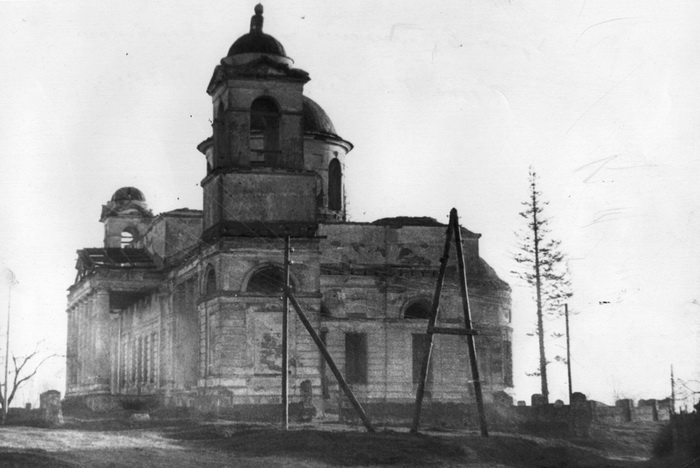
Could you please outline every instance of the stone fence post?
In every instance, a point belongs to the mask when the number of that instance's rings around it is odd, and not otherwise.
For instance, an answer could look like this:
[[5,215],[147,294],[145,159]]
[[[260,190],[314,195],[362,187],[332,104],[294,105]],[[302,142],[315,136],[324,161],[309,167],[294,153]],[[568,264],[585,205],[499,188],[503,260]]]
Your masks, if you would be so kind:
[[585,394],[578,392],[574,392],[571,396],[571,400],[569,408],[569,419],[570,429],[573,434],[579,437],[588,437],[590,427],[592,420],[592,408],[588,403]]
[[63,425],[63,418],[61,404],[61,395],[59,391],[55,390],[50,390],[40,395],[40,407],[42,414],[42,418],[45,423],[50,426]]
[[621,422],[632,422],[632,413],[633,401],[630,399],[621,399],[616,401],[615,406],[620,409]]

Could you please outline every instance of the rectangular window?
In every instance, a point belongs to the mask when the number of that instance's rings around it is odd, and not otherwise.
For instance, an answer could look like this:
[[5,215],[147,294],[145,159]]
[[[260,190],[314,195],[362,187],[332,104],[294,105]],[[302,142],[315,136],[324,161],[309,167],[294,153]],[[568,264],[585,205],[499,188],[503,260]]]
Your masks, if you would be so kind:
[[345,336],[345,366],[347,383],[352,384],[367,384],[367,339],[366,334],[356,333],[347,333]]
[[[414,384],[419,383],[422,364],[424,359],[424,354],[429,342],[429,335],[425,334],[412,334],[412,381]],[[433,377],[433,360],[431,357],[431,362],[428,369],[428,376],[427,381],[432,383]]]

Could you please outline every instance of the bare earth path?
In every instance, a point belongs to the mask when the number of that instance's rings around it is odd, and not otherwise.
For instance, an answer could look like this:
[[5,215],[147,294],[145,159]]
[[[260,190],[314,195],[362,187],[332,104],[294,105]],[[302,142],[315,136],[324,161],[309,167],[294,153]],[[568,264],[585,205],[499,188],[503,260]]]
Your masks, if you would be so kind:
[[412,435],[401,429],[380,431],[374,435],[340,425],[298,426],[286,432],[269,425],[246,425],[220,421],[158,421],[147,423],[135,423],[123,420],[70,422],[65,428],[49,429],[14,426],[0,427],[0,467],[208,467],[231,466],[265,467],[284,466],[316,467],[335,466],[442,466],[509,467],[533,466],[552,467],[683,467],[683,460],[642,461],[647,455],[626,441],[619,447],[593,439],[577,443],[560,439],[496,433],[487,439],[480,438],[478,433],[466,431]]

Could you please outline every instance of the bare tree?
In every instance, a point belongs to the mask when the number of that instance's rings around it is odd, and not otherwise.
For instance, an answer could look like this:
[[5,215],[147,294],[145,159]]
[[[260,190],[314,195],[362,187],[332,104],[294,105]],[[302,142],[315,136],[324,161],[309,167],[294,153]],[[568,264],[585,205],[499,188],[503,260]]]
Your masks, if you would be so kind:
[[[532,375],[539,375],[541,379],[541,392],[547,402],[549,398],[547,375],[547,363],[545,348],[545,337],[543,319],[543,314],[560,315],[563,305],[571,295],[569,274],[564,255],[560,249],[562,242],[550,236],[549,221],[544,214],[544,210],[548,203],[542,199],[542,195],[537,186],[538,179],[534,169],[530,167],[528,179],[529,183],[528,199],[521,204],[526,208],[518,214],[526,220],[526,225],[518,235],[519,251],[513,256],[520,268],[512,272],[534,290],[537,316],[537,328],[535,333],[539,340],[539,371]],[[559,362],[565,358],[556,357]]]
[[55,353],[41,358],[42,354],[38,347],[35,350],[26,356],[19,356],[12,355],[12,361],[13,369],[10,376],[8,376],[8,385],[2,385],[0,388],[0,406],[2,409],[3,424],[5,421],[5,417],[7,413],[4,406],[5,396],[4,392],[9,390],[7,398],[7,405],[10,406],[19,387],[24,383],[30,380],[35,376],[42,365],[50,359],[57,356]]

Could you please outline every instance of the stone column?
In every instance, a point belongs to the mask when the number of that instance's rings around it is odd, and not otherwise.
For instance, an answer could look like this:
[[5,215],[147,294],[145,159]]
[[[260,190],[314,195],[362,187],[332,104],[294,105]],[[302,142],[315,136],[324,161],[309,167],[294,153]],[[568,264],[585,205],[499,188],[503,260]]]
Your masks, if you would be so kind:
[[66,391],[71,391],[74,384],[72,376],[75,375],[76,369],[76,325],[77,327],[76,318],[76,309],[74,304],[72,304],[67,311],[67,321],[66,362]]
[[108,333],[111,338],[109,349],[110,371],[110,393],[115,394],[119,394],[120,363],[121,365],[120,344],[121,340],[119,322],[120,324],[120,314],[111,314],[110,312],[108,319]]
[[85,376],[85,383],[89,385],[93,385],[97,382],[97,378],[95,360],[96,355],[95,350],[95,335],[97,324],[95,318],[95,296],[93,291],[87,298],[85,305],[85,343],[84,348],[85,352],[84,357],[86,375]]
[[111,348],[109,295],[108,291],[101,289],[97,289],[92,298],[93,323],[94,343],[94,354],[91,364],[92,370],[96,383],[105,389],[109,389],[111,368],[110,361],[110,346]]
[[76,320],[77,324],[75,365],[77,366],[77,387],[84,385],[85,373],[85,351],[84,346],[86,341],[85,338],[86,331],[85,322],[85,299],[81,298],[76,308]]

